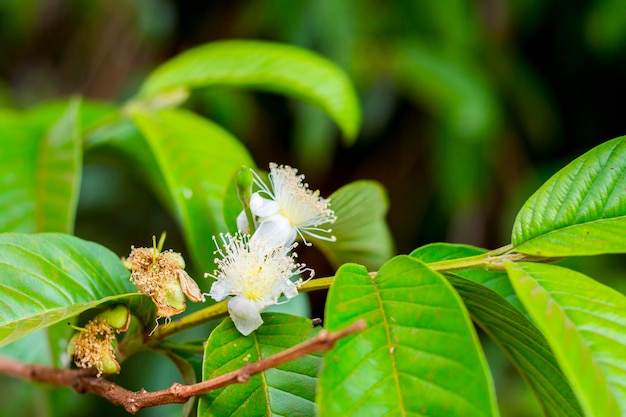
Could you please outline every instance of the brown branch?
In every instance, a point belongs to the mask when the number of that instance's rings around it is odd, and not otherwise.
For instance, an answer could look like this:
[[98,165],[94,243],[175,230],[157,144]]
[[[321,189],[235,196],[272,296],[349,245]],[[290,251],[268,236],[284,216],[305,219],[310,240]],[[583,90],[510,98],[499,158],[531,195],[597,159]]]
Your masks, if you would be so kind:
[[167,389],[153,392],[142,390],[135,392],[126,389],[97,375],[97,371],[93,369],[62,369],[39,365],[28,364],[11,359],[0,357],[0,372],[9,375],[28,380],[72,387],[78,393],[90,392],[100,396],[114,404],[123,406],[128,412],[133,414],[144,408],[171,403],[185,403],[189,398],[209,392],[236,383],[245,383],[252,376],[292,360],[317,351],[331,349],[339,339],[353,333],[364,329],[366,325],[364,320],[360,320],[350,326],[337,332],[320,331],[316,337],[272,356],[262,359],[257,362],[248,364],[237,370],[213,379],[190,385],[175,383]]

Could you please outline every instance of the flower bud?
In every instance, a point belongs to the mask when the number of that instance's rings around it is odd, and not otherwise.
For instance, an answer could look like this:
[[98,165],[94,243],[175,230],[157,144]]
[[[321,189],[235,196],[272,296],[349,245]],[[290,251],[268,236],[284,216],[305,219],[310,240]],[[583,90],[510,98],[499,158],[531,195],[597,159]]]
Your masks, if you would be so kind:
[[237,193],[243,209],[237,218],[237,223],[238,229],[244,233],[252,234],[255,232],[256,226],[253,214],[250,206],[252,194],[252,189],[254,182],[254,176],[252,170],[249,168],[244,166],[239,171],[237,175]]
[[114,329],[118,332],[123,332],[127,331],[130,324],[130,311],[126,305],[122,304],[119,304],[115,306],[104,311],[96,316],[99,320],[105,321]]
[[242,204],[246,205],[249,203],[252,192],[252,188],[254,180],[253,174],[250,168],[244,166],[238,171],[237,178],[237,190],[238,196]]

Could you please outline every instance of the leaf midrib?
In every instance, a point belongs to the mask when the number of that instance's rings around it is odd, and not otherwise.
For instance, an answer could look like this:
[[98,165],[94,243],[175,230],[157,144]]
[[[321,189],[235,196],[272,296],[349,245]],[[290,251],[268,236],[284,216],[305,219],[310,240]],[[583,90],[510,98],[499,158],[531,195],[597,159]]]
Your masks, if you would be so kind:
[[[521,242],[516,243],[516,247],[519,247],[523,245],[533,241],[537,239],[546,239],[549,235],[561,233],[565,235],[568,229],[573,229],[588,226],[592,226],[595,224],[617,221],[622,220],[626,220],[626,215],[622,216],[618,216],[593,220],[587,222],[577,223],[558,228],[552,229],[531,237]],[[577,236],[576,234],[571,236]]]
[[[378,285],[376,281],[376,277],[371,279],[373,288],[379,305],[379,310],[380,310],[387,339],[387,348],[390,353],[396,347],[391,342],[391,337],[390,326],[386,314]],[[398,376],[398,371],[395,356],[392,352],[390,355],[393,372],[392,372],[399,403],[399,408],[403,416],[406,416],[407,414],[403,398],[401,394],[400,382]]]
[[[266,379],[265,370],[259,374],[262,380],[261,384],[265,398],[266,408],[266,416],[272,416],[272,413],[270,405],[270,397],[268,388],[268,384]],[[262,359],[262,355],[260,349],[260,343],[256,331],[253,332],[254,342],[254,347],[256,351],[258,360]]]

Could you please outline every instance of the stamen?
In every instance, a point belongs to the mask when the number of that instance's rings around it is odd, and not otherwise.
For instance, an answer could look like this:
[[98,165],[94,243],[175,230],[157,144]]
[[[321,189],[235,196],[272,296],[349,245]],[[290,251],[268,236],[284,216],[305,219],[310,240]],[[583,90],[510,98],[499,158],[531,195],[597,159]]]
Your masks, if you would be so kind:
[[[237,303],[229,303],[229,310],[237,328],[245,334],[255,329],[262,323],[260,312],[270,305],[276,304],[281,295],[291,298],[297,294],[297,288],[304,282],[301,277],[294,283],[291,278],[305,272],[310,272],[307,281],[314,275],[312,270],[295,261],[296,255],[290,252],[296,245],[272,247],[262,240],[254,240],[248,235],[238,233],[234,235],[226,234],[219,234],[223,245],[214,251],[222,257],[215,260],[218,267],[213,273],[206,273],[204,277],[210,277],[216,280],[213,284],[209,295],[217,301],[220,301],[228,296],[240,297]],[[213,238],[216,244],[218,239]]]

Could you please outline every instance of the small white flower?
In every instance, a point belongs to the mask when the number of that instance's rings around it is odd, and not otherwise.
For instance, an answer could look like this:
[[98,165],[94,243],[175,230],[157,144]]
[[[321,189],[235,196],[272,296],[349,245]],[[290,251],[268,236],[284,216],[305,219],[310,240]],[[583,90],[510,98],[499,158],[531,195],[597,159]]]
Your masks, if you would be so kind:
[[[332,229],[318,227],[325,224],[334,222],[336,217],[330,206],[330,200],[321,197],[319,191],[310,190],[308,184],[304,182],[304,175],[298,175],[297,170],[289,166],[270,163],[269,188],[255,172],[254,182],[261,190],[253,193],[250,200],[250,209],[258,222],[258,226],[253,239],[263,239],[271,245],[278,246],[283,245],[288,246],[292,244],[299,235],[307,245],[305,235],[316,238],[329,241],[335,241],[335,237],[331,235]],[[245,215],[242,211],[237,220],[238,228],[244,232],[250,229]]]
[[212,273],[204,276],[216,279],[208,295],[219,302],[228,296],[234,296],[229,300],[228,307],[230,315],[236,327],[243,335],[248,335],[263,323],[260,313],[267,307],[278,302],[279,297],[283,295],[289,299],[294,297],[298,294],[297,290],[304,282],[301,278],[294,282],[290,279],[295,275],[305,272],[309,272],[309,280],[313,275],[313,271],[301,264],[295,262],[296,253],[288,254],[295,245],[289,246],[272,247],[264,241],[260,239],[251,240],[249,236],[239,233],[234,235],[226,234],[220,234],[223,248],[214,240],[218,248],[215,253],[221,255],[215,261],[219,268]]

